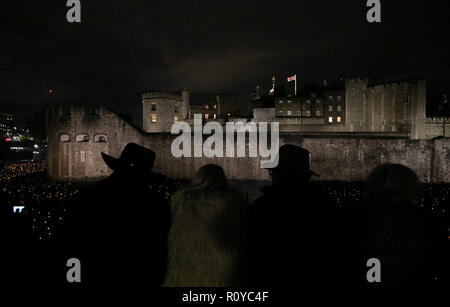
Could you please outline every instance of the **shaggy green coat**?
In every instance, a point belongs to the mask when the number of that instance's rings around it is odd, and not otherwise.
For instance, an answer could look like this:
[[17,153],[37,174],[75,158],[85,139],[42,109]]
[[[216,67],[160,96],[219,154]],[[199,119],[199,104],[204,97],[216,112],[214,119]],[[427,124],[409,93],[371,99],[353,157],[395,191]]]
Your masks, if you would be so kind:
[[168,239],[168,264],[164,286],[195,287],[216,287],[235,286],[240,283],[240,273],[242,272],[243,250],[246,233],[245,228],[247,207],[245,202],[238,193],[229,189],[225,191],[216,191],[192,195],[185,190],[177,192],[172,199],[172,224]]

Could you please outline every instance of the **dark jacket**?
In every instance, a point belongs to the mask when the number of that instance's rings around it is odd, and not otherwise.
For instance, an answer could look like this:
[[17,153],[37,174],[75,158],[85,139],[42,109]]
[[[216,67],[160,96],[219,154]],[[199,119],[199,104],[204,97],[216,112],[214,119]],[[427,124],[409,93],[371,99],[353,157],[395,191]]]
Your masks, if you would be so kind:
[[67,256],[80,258],[82,266],[82,283],[90,287],[127,286],[160,286],[163,280],[166,266],[167,248],[166,240],[170,224],[170,208],[164,197],[164,191],[157,191],[165,186],[155,185],[114,173],[111,176],[80,192],[71,205],[71,219],[68,223],[67,234],[70,243],[66,250]]
[[333,274],[333,259],[335,251],[333,240],[333,213],[336,209],[332,203],[324,197],[324,193],[316,185],[309,184],[293,184],[280,187],[272,186],[262,189],[264,195],[254,201],[250,210],[250,237],[248,265],[250,269],[248,273],[251,285],[276,287],[306,285],[312,286],[327,283]]
[[[348,239],[346,252],[349,261],[347,265],[348,281],[351,285],[361,287],[374,286],[397,287],[429,287],[438,286],[448,283],[449,253],[449,244],[446,232],[440,221],[425,210],[419,207],[406,202],[394,204],[373,203],[366,201],[364,203],[352,207],[347,210],[348,215],[347,234],[343,236]],[[380,260],[381,266],[381,284],[368,284],[366,277],[367,270],[366,263],[369,258],[376,258]]]

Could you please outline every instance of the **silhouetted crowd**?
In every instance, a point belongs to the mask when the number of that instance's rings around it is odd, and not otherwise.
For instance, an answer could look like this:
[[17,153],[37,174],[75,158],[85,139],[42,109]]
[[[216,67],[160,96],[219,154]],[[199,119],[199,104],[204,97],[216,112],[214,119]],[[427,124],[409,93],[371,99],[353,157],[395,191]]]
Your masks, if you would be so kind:
[[[15,251],[4,255],[4,271],[11,282],[25,286],[55,286],[116,288],[234,286],[272,288],[277,287],[444,287],[449,285],[450,251],[448,234],[444,223],[419,205],[419,179],[411,169],[399,164],[381,164],[372,171],[366,180],[364,194],[352,203],[344,206],[331,197],[323,187],[312,183],[312,177],[319,175],[309,168],[309,151],[294,145],[280,146],[278,166],[268,170],[273,184],[262,189],[262,195],[250,204],[236,187],[229,182],[220,166],[210,164],[200,167],[187,185],[175,189],[166,177],[152,171],[156,154],[151,150],[130,142],[117,159],[102,153],[104,161],[114,171],[109,177],[78,191],[66,206],[70,212],[58,231],[59,235],[38,255],[29,255],[35,249],[23,247],[30,236],[17,220],[3,219],[8,214],[2,214],[2,240],[4,246]],[[69,283],[67,277],[69,257],[79,259],[81,266],[81,283]],[[372,270],[371,259],[379,260],[379,272]]]

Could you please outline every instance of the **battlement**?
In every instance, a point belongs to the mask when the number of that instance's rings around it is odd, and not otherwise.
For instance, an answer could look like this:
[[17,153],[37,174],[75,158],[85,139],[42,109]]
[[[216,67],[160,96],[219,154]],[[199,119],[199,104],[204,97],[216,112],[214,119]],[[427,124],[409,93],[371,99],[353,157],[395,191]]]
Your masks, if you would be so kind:
[[144,103],[145,100],[152,99],[167,99],[171,100],[180,101],[180,103],[183,99],[182,94],[181,92],[169,92],[157,91],[153,91],[151,92],[147,92],[143,94],[142,99]]
[[47,110],[47,114],[48,118],[53,120],[58,118],[65,117],[77,117],[94,116],[99,117],[105,115],[108,111],[103,107],[99,107],[95,108],[83,106],[59,106],[57,107],[52,107]]
[[426,124],[431,123],[442,123],[446,122],[450,123],[450,117],[426,117],[426,121],[425,122]]
[[352,83],[356,83],[367,84],[369,80],[369,77],[350,77],[345,79],[345,84]]
[[383,91],[385,90],[402,88],[406,90],[409,90],[419,82],[416,81],[395,81],[386,83],[373,84],[368,86],[367,89],[373,92],[379,91]]

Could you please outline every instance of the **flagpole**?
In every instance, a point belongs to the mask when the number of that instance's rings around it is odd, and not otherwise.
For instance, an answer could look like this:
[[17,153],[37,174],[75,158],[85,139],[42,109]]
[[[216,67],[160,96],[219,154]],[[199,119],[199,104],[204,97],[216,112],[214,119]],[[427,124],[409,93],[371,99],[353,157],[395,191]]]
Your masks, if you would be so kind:
[[295,76],[295,92],[294,96],[297,96],[297,85],[296,74]]

